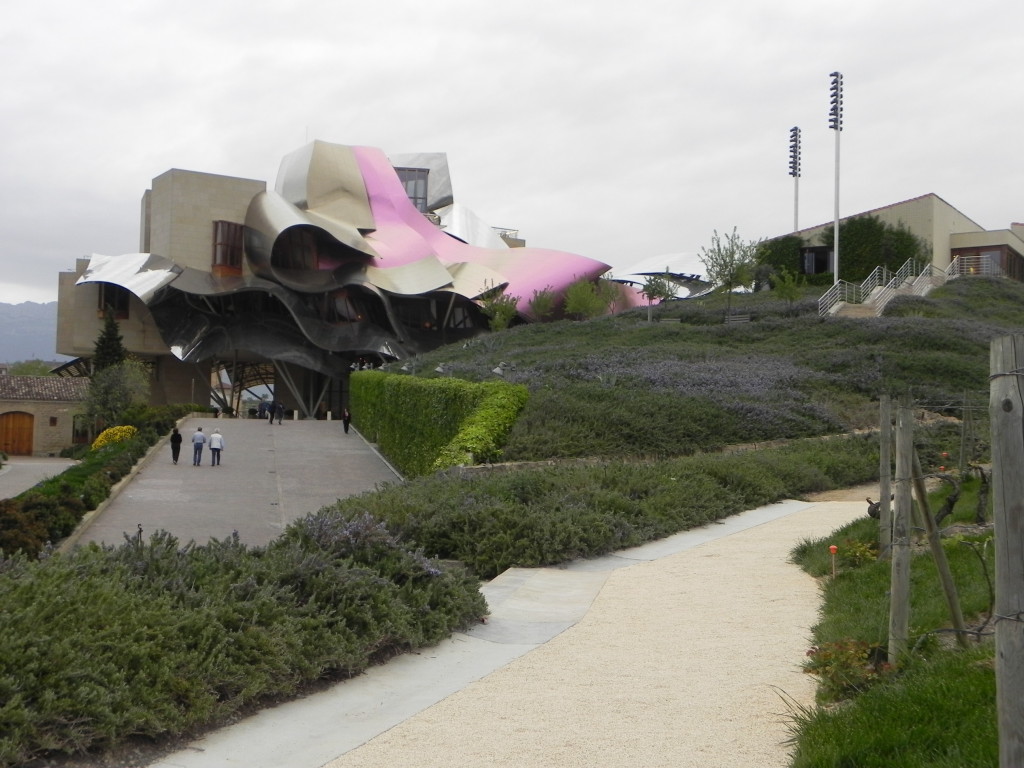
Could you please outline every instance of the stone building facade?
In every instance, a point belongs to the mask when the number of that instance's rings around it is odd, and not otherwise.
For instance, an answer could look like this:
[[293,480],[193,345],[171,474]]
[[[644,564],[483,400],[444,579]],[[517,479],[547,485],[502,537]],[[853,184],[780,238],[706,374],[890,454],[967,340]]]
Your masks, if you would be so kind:
[[75,416],[83,411],[90,379],[49,376],[22,376],[0,375],[0,450],[8,455],[55,456],[75,442]]

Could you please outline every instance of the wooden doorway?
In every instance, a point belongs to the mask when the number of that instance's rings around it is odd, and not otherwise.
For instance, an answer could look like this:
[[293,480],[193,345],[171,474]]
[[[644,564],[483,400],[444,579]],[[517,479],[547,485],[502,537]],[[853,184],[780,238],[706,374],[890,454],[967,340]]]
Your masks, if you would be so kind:
[[0,414],[0,450],[9,455],[32,455],[33,445],[34,417],[29,413],[16,411]]

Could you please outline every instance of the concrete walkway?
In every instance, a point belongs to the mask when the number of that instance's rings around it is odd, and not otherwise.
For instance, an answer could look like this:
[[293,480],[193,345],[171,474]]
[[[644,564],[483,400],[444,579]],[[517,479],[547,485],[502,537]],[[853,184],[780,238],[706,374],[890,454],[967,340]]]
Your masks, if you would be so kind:
[[[278,536],[288,523],[341,498],[373,490],[378,484],[399,482],[399,476],[354,429],[345,435],[340,421],[285,421],[280,425],[262,420],[191,418],[181,425],[183,440],[179,463],[172,464],[170,446],[165,442],[157,448],[123,489],[80,531],[75,543],[96,542],[119,544],[142,528],[144,538],[159,529],[168,531],[182,541],[208,542],[211,538],[223,539],[237,531],[243,544],[264,545]],[[191,436],[200,426],[207,435],[218,428],[226,440],[219,467],[212,466],[209,448],[203,450],[201,467],[192,466]]]
[[0,470],[0,499],[11,498],[29,489],[41,481],[61,473],[76,462],[69,459],[41,457],[11,456]]

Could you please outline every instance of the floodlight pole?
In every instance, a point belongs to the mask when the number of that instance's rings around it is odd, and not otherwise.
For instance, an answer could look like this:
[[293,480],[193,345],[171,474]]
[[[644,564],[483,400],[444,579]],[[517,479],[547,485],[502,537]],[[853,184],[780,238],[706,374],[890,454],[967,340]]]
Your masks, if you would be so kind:
[[790,131],[790,169],[789,173],[794,179],[794,221],[793,232],[799,231],[798,221],[799,201],[799,180],[801,173],[801,133],[800,128],[794,126]]
[[834,286],[839,283],[839,233],[840,221],[839,217],[840,179],[840,136],[842,129],[842,121],[843,89],[842,85],[843,77],[840,72],[836,71],[829,74],[832,78],[831,89],[830,129],[835,130],[835,182],[834,205],[834,239],[833,248]]

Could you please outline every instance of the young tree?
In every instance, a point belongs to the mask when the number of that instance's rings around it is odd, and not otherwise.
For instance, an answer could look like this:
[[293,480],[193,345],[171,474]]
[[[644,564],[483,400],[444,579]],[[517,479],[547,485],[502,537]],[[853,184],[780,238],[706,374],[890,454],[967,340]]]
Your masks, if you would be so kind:
[[583,320],[596,317],[607,312],[612,302],[616,299],[617,293],[616,284],[601,280],[600,286],[587,279],[580,279],[569,285],[565,292],[565,312],[566,316],[574,319]]
[[648,323],[652,322],[652,303],[656,300],[660,302],[666,300],[673,298],[676,294],[676,287],[669,277],[667,269],[663,275],[650,275],[646,277],[641,293],[648,299]]
[[787,302],[790,312],[792,312],[793,306],[802,294],[802,286],[805,281],[787,269],[782,269],[773,277],[773,290],[778,297]]
[[504,288],[495,288],[482,297],[482,311],[489,318],[490,331],[498,331],[506,329],[517,316],[519,297],[509,296],[504,293]]
[[123,363],[127,357],[127,351],[123,345],[118,325],[112,311],[108,310],[105,314],[105,326],[96,341],[92,363],[94,374],[110,367]]
[[759,241],[743,241],[734,226],[732,233],[721,235],[715,229],[710,247],[702,247],[699,258],[705,267],[707,279],[714,286],[719,287],[726,291],[727,296],[726,315],[731,309],[731,297],[734,289],[743,286],[749,286],[753,279]]
[[131,407],[148,403],[150,386],[148,372],[143,364],[135,360],[126,360],[121,363],[95,372],[91,379],[85,406],[86,413],[93,425],[107,427],[117,425],[121,416]]
[[531,310],[537,319],[541,321],[547,320],[554,316],[556,308],[555,303],[555,295],[552,287],[549,286],[542,290],[535,290],[529,305]]

